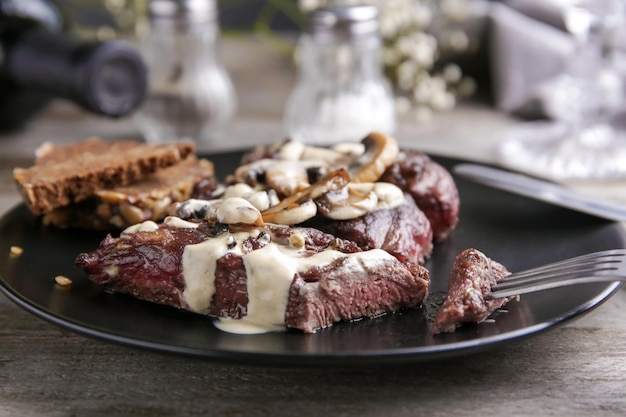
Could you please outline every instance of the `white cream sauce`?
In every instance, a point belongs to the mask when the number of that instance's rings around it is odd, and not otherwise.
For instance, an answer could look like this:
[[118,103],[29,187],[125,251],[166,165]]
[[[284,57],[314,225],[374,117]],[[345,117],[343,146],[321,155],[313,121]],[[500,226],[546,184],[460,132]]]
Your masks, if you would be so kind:
[[325,266],[337,259],[344,258],[341,268],[352,270],[370,268],[379,261],[395,259],[385,251],[377,250],[347,254],[329,249],[307,257],[299,246],[283,245],[272,242],[259,249],[242,255],[241,242],[250,236],[256,237],[264,229],[256,228],[250,232],[226,233],[198,244],[186,246],[183,255],[183,275],[185,284],[184,299],[191,310],[206,315],[215,291],[215,282],[216,260],[230,252],[242,256],[247,276],[247,288],[248,296],[247,315],[240,320],[220,319],[216,326],[222,330],[233,333],[259,333],[285,329],[285,314],[291,285],[296,274],[307,270],[314,266]]
[[[263,228],[251,226],[248,232],[226,233],[197,244],[186,246],[183,255],[184,299],[190,310],[206,315],[215,292],[216,261],[228,253],[233,253],[242,256],[247,276],[248,303],[246,316],[239,320],[220,318],[215,325],[223,331],[243,334],[260,333],[285,329],[285,313],[294,276],[315,266],[323,266],[343,257],[341,268],[354,271],[372,268],[378,262],[395,259],[391,254],[379,249],[349,254],[329,249],[310,256],[305,256],[301,245],[266,242],[262,248],[243,254],[241,243],[251,236],[265,241],[268,235],[259,236]],[[358,158],[364,151],[362,144],[347,145],[330,149],[305,146],[299,143],[288,143],[281,150],[281,159],[273,160],[263,159],[239,168],[235,176],[242,178],[251,170],[265,171],[271,186],[284,190],[296,190],[307,185],[306,168],[316,166],[327,167],[348,154]],[[333,209],[337,218],[347,219],[361,216],[369,211],[394,208],[406,202],[403,191],[394,185],[385,183],[351,183],[354,193],[346,192],[346,200],[338,199],[339,205]],[[256,224],[261,211],[276,204],[267,193],[241,183],[227,188],[220,203],[211,206],[220,222],[231,224]],[[279,224],[292,224],[299,223],[315,215],[317,205],[312,200],[281,213],[274,221]],[[303,286],[302,291],[312,290],[316,284]]]
[[190,222],[174,216],[168,216],[164,219],[164,223],[173,227],[180,229],[185,229],[196,228],[200,225],[198,223]]
[[233,197],[223,200],[217,209],[216,213],[218,222],[229,224],[235,224],[239,223],[246,224],[253,224],[258,222],[261,217],[259,210],[254,205],[244,198],[238,197]]
[[130,226],[121,232],[122,235],[127,234],[134,234],[140,232],[152,232],[158,230],[159,225],[153,221],[148,220],[134,225]]
[[216,261],[225,255],[230,252],[242,255],[241,242],[252,234],[245,232],[239,233],[224,233],[216,237],[197,244],[187,245],[184,250],[182,259],[183,275],[185,286],[183,293],[183,297],[190,310],[202,314],[206,314],[215,291],[215,282]]

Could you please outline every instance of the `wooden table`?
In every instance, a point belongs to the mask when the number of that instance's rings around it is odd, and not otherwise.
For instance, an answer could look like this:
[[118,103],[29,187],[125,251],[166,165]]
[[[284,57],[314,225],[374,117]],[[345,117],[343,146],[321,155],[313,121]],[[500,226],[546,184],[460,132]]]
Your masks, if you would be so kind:
[[[621,290],[598,309],[574,322],[491,351],[453,359],[399,366],[325,369],[270,368],[226,364],[155,353],[102,342],[66,331],[40,320],[0,296],[0,416],[172,416],[176,415],[265,416],[500,416],[552,415],[557,416],[625,416],[626,408],[626,290]],[[228,134],[232,141],[207,145],[207,149],[223,150],[282,138],[281,118],[283,102],[294,79],[290,61],[250,38],[225,41],[224,58],[239,90],[240,112]],[[11,168],[31,163],[33,150],[43,141],[69,142],[93,135],[114,138],[139,136],[130,119],[113,122],[87,115],[59,103],[49,109],[21,133],[0,138],[0,214],[19,202],[11,180]],[[430,152],[489,162],[493,159],[493,147],[500,133],[516,121],[477,103],[462,105],[452,112],[438,115],[432,123],[420,126],[404,120],[397,135],[403,146],[414,146]]]

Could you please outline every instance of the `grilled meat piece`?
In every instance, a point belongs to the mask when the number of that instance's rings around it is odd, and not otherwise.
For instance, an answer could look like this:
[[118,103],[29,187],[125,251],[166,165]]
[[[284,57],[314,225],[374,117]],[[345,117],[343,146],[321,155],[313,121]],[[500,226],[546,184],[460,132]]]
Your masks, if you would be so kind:
[[497,309],[501,307],[516,297],[497,299],[486,299],[485,295],[489,293],[493,286],[510,273],[503,265],[490,259],[485,254],[475,249],[471,248],[463,251],[456,257],[450,274],[447,294],[443,304],[436,314],[432,327],[435,333],[452,332],[462,323],[476,323],[481,322]]
[[267,224],[263,227],[232,226],[228,232],[207,222],[190,222],[179,219],[158,225],[148,222],[115,238],[109,235],[94,252],[79,255],[75,263],[85,270],[93,282],[112,292],[127,293],[141,299],[227,319],[246,320],[258,325],[281,325],[311,333],[340,321],[376,316],[401,309],[418,307],[427,294],[429,279],[427,270],[417,265],[407,266],[383,250],[361,251],[355,244],[311,228],[294,228]]
[[331,220],[318,216],[315,221],[315,227],[340,238],[355,242],[363,250],[382,249],[393,255],[405,264],[422,264],[431,255],[433,247],[433,232],[430,223],[423,212],[417,206],[409,196],[404,204],[392,209],[376,210],[357,218],[346,220]]
[[432,225],[434,242],[438,242],[445,239],[457,224],[460,205],[458,190],[450,173],[442,166],[434,161],[428,156],[418,151],[405,151],[400,153],[396,160],[383,174],[379,181],[392,183],[411,195],[419,208],[423,211]]

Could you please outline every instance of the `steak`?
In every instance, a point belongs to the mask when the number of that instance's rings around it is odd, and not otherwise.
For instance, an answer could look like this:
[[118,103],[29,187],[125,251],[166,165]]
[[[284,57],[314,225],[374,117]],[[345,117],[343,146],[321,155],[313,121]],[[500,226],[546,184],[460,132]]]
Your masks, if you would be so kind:
[[[434,242],[439,242],[444,240],[457,225],[460,207],[460,201],[457,187],[451,174],[442,166],[423,153],[415,150],[407,150],[399,153],[395,161],[388,166],[377,181],[391,183],[397,186],[413,198],[419,209],[423,211],[431,225]],[[282,157],[281,150],[290,140],[269,146],[258,146],[243,156],[242,165],[265,159],[278,159]],[[348,166],[350,159],[346,157],[331,162],[331,169]],[[263,172],[256,172],[252,185],[256,185],[256,181],[263,181]],[[313,175],[312,181],[319,179]],[[318,172],[325,172],[321,168]],[[314,170],[309,170],[314,174]]]
[[442,305],[435,316],[432,328],[435,333],[452,332],[462,323],[477,323],[483,321],[492,313],[516,297],[496,299],[486,299],[485,295],[489,293],[492,287],[510,273],[504,266],[497,262],[492,260],[478,250],[471,248],[460,252],[455,259],[449,279],[447,295]]
[[304,273],[298,274],[291,285],[286,316],[286,325],[310,333],[339,321],[351,320],[363,317],[376,317],[389,312],[395,312],[405,308],[415,308],[421,305],[428,292],[429,276],[425,268],[415,265],[409,268],[399,262],[389,261],[366,267],[357,271],[352,268],[342,268],[339,261],[323,267],[314,267]]
[[[376,316],[401,309],[419,307],[427,294],[429,279],[427,270],[418,265],[407,266],[382,250],[363,251],[353,243],[315,229],[272,225],[256,228],[231,225],[230,230],[224,231],[223,227],[207,222],[185,222],[181,223],[148,224],[135,231],[122,233],[118,239],[108,235],[94,252],[79,254],[75,263],[89,275],[90,280],[111,292],[130,294],[140,299],[227,319],[250,319],[252,303],[259,301],[251,291],[251,279],[258,285],[259,277],[275,279],[273,270],[266,274],[262,270],[267,267],[287,270],[285,298],[277,304],[285,303],[284,311],[277,310],[283,316],[281,325],[311,333],[340,321]],[[215,267],[210,282],[215,288],[208,300],[201,300],[200,305],[188,292],[193,285],[184,267],[187,247],[198,248],[207,243],[213,250],[220,246],[219,255],[207,263]],[[258,250],[280,255],[274,258],[258,251],[259,256],[252,257]],[[264,263],[256,265],[252,259],[263,259]],[[298,266],[289,270],[290,263]],[[268,286],[273,293],[276,286]]]
[[445,239],[457,224],[460,206],[460,201],[457,187],[451,174],[442,166],[425,154],[418,151],[406,151],[400,153],[395,162],[386,169],[379,181],[388,182],[396,185],[404,191],[410,194],[431,223],[434,241],[439,242]]
[[118,239],[108,234],[95,251],[81,254],[76,258],[76,265],[81,268],[88,274],[91,281],[104,287],[108,291],[129,294],[137,298],[180,308],[184,303],[183,297],[184,285],[181,260],[185,246],[202,242],[216,234],[207,224],[200,223],[198,227],[182,229],[163,224],[150,231],[122,234]]
[[424,212],[417,207],[410,197],[406,199],[406,203],[392,209],[375,210],[357,218],[346,220],[332,220],[317,216],[315,227],[340,238],[355,242],[363,250],[382,249],[393,255],[405,264],[423,264],[433,251],[433,233],[431,225]]

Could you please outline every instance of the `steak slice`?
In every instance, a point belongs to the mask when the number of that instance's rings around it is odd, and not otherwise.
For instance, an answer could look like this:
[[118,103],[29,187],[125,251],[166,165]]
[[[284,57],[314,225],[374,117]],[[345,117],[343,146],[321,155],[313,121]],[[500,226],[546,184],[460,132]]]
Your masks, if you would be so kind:
[[181,260],[185,246],[199,243],[215,235],[212,229],[206,224],[200,223],[197,228],[179,228],[165,224],[148,226],[152,222],[145,222],[144,231],[133,233],[124,233],[118,238],[114,238],[111,234],[107,235],[94,252],[82,253],[76,258],[76,265],[81,268],[88,274],[91,281],[104,287],[107,291],[128,294],[141,299],[180,308],[184,305],[184,284]]
[[446,298],[435,316],[432,328],[435,333],[452,332],[462,323],[477,323],[483,321],[494,311],[516,297],[496,299],[486,299],[485,295],[489,293],[492,287],[510,273],[504,266],[497,262],[492,260],[478,250],[471,248],[463,251],[456,257],[450,274]]
[[407,198],[406,203],[390,209],[375,210],[357,218],[346,220],[332,220],[319,217],[315,226],[326,232],[343,239],[355,242],[363,250],[382,249],[393,255],[405,264],[423,264],[433,251],[433,233],[431,225],[424,212],[419,209],[411,198]]
[[460,201],[457,187],[450,173],[442,166],[434,161],[428,156],[418,151],[405,151],[400,153],[395,162],[386,169],[379,181],[392,183],[411,195],[419,208],[423,211],[432,225],[434,242],[439,242],[445,239],[458,223]]
[[[267,224],[263,227],[231,226],[229,232],[208,222],[190,222],[170,218],[160,225],[148,222],[115,238],[107,236],[95,251],[79,255],[75,263],[89,275],[90,280],[111,292],[128,293],[140,299],[226,319],[244,320],[261,325],[281,325],[311,333],[339,321],[371,317],[405,308],[418,308],[428,292],[429,273],[420,266],[409,267],[382,250],[362,251],[353,243],[312,228],[288,227]],[[262,309],[271,310],[266,316],[258,314]],[[204,271],[199,277],[195,275],[198,270]],[[279,324],[274,318],[279,315]]]
[[311,334],[320,328],[328,327],[336,322],[358,319],[364,317],[376,317],[389,312],[395,312],[405,308],[415,308],[420,306],[428,292],[429,276],[427,269],[417,265],[410,268],[400,262],[389,259],[383,262],[364,263],[363,268],[357,270],[342,265],[343,259],[321,267],[314,267],[305,272],[298,274],[291,285],[288,304],[285,317],[287,327],[297,328]]

